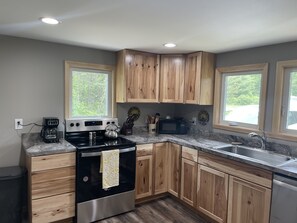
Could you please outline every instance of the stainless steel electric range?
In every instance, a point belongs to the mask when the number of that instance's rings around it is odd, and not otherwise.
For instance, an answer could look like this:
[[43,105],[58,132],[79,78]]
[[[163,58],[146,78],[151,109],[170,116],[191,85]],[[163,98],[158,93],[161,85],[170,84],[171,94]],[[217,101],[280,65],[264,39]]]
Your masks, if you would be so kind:
[[[71,119],[65,120],[65,139],[77,148],[76,157],[76,221],[79,223],[87,223],[92,222],[126,212],[134,209],[135,205],[135,174],[136,156],[135,143],[120,137],[112,139],[104,137],[105,129],[109,124],[118,124],[116,118],[106,118],[104,119]],[[102,184],[102,173],[99,172],[102,151],[108,150],[119,149],[119,185],[114,187],[103,189]]]

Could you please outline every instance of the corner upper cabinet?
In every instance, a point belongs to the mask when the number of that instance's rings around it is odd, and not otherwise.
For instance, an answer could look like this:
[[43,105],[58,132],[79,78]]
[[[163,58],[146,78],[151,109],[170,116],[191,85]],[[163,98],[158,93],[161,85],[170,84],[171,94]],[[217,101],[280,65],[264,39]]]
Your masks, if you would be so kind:
[[210,53],[204,52],[199,52],[187,55],[186,61],[185,80],[184,102],[187,104],[212,105],[213,103],[214,79],[214,55]]
[[162,55],[161,57],[160,84],[160,101],[164,103],[183,103],[184,85],[185,63],[185,56],[183,55]]
[[160,56],[156,54],[149,53],[136,51],[132,50],[123,50],[118,52],[117,57],[116,82],[116,102],[143,102],[147,103],[159,101],[159,72]]

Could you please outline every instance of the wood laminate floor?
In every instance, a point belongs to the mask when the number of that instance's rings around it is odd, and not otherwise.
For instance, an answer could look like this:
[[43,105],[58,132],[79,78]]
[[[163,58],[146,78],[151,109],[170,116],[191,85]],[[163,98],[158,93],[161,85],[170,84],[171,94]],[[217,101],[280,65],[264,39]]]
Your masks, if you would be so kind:
[[135,210],[130,212],[126,213],[113,217],[103,220],[96,222],[99,223],[208,223],[200,217],[194,212],[173,199],[169,197],[164,197],[166,198],[161,198],[157,200],[137,205]]

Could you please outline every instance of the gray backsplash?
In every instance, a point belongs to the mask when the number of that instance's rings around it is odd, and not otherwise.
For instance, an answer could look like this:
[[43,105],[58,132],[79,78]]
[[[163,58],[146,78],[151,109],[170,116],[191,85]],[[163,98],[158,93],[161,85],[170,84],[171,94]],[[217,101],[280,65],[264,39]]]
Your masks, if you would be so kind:
[[[247,134],[244,134],[228,132],[215,129],[212,128],[212,124],[213,106],[188,105],[180,104],[159,104],[155,103],[151,104],[131,103],[126,103],[122,104],[117,104],[118,111],[118,115],[120,126],[126,119],[129,108],[135,106],[139,108],[141,112],[140,118],[134,123],[133,134],[139,134],[147,131],[146,120],[148,114],[153,115],[157,112],[161,114],[161,117],[165,117],[166,115],[170,115],[172,117],[182,117],[189,122],[189,127],[188,134],[195,138],[203,137],[219,141],[228,142],[241,142],[243,145],[260,148],[261,144],[259,140],[248,137]],[[297,157],[297,145],[295,142],[275,140],[273,139],[268,139],[267,144],[267,150],[276,152],[282,154],[287,155],[292,154],[292,156]],[[198,115],[200,111],[207,111],[209,114],[209,122],[205,125],[201,125],[198,120],[196,125],[191,125],[191,120],[194,116],[198,119]]]

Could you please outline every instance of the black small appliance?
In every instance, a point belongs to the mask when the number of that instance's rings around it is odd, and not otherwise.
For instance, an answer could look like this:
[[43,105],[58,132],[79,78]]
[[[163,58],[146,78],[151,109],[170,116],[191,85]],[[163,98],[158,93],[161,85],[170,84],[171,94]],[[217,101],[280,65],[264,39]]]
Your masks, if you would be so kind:
[[41,138],[42,138],[44,142],[49,143],[55,143],[59,142],[58,130],[57,128],[59,124],[59,119],[55,117],[44,117],[43,120],[43,127],[41,131]]
[[186,121],[182,118],[176,118],[172,119],[160,119],[158,123],[157,124],[157,133],[160,134],[187,134],[187,125]]

